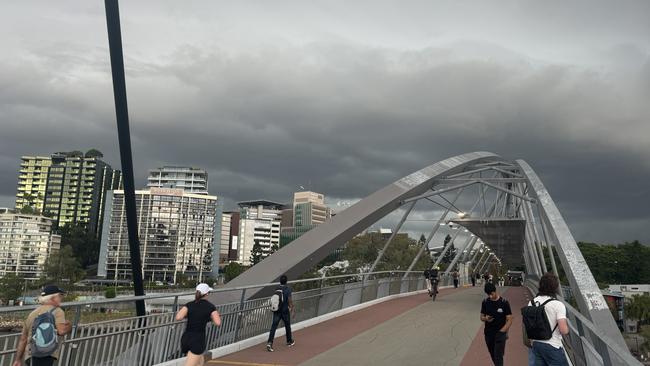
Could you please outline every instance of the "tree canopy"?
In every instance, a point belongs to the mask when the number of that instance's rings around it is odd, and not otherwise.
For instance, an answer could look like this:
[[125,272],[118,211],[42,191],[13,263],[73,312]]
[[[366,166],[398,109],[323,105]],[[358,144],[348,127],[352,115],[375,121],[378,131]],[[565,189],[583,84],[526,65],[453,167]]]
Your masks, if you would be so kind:
[[84,272],[75,256],[72,247],[68,245],[64,245],[59,251],[52,254],[46,259],[45,266],[45,272],[46,280],[56,283],[63,280],[68,280],[71,284],[83,278]]

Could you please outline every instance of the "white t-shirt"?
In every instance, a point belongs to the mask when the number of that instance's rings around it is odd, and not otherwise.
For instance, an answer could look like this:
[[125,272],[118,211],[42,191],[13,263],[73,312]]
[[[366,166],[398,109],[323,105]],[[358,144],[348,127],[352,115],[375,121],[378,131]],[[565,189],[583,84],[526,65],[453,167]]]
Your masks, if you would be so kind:
[[[557,320],[562,319],[566,319],[566,308],[561,301],[554,300],[547,303],[544,307],[551,329],[555,329],[550,339],[546,340],[532,340],[535,342],[547,343],[558,349],[562,347],[562,338],[558,325],[556,328]],[[536,304],[540,305],[552,298],[548,296],[536,296],[533,300]],[[532,305],[530,301],[528,305]]]

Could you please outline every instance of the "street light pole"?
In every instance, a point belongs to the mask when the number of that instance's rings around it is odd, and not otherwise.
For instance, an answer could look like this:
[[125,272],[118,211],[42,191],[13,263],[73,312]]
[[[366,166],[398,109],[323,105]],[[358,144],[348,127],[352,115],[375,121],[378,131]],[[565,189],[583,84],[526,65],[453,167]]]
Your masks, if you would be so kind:
[[[106,16],[114,95],[119,144],[124,188],[124,198],[130,254],[131,267],[135,296],[144,296],[142,268],[138,235],[133,169],[126,90],[120,23],[118,0],[105,0]],[[136,305],[136,312],[138,316],[145,316],[145,305],[143,300],[137,300]]]

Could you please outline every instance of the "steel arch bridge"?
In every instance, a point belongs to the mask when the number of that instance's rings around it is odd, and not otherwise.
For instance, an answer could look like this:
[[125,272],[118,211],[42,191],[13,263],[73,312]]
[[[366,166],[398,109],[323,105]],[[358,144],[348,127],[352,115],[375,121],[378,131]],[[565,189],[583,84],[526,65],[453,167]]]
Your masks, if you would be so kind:
[[[518,266],[524,267],[528,278],[535,280],[548,270],[558,273],[559,265],[563,269],[580,312],[610,339],[623,346],[624,342],[610,311],[568,227],[546,188],[531,166],[522,160],[509,161],[491,152],[471,152],[437,162],[398,180],[374,193],[338,214],[327,222],[311,230],[229,282],[226,286],[232,288],[277,280],[285,273],[290,279],[299,277],[335,250],[377,221],[394,211],[402,208],[405,212],[377,257],[370,271],[377,265],[383,254],[418,202],[441,197],[446,203],[444,212],[434,225],[411,265],[409,271],[429,247],[429,243],[440,226],[452,222],[463,226],[474,234],[465,240],[447,270],[459,263],[465,263],[478,269],[487,262],[493,260],[511,267]],[[461,212],[455,205],[458,199],[469,191],[468,186],[480,186],[478,196],[469,210]],[[238,301],[221,296],[211,299],[216,302]],[[265,294],[264,289],[256,293],[248,293],[248,297],[258,297]],[[444,256],[444,252],[437,257],[436,264]],[[451,195],[451,200],[444,198],[443,194]],[[560,263],[556,263],[553,247]]]

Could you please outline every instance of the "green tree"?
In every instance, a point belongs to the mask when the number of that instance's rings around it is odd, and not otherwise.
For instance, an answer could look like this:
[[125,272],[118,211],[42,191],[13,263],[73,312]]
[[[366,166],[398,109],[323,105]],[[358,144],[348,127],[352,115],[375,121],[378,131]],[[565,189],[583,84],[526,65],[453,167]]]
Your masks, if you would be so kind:
[[642,324],[650,322],[650,295],[645,294],[643,295],[634,295],[630,298],[627,297],[624,310],[627,318],[638,320]]
[[68,245],[61,248],[58,252],[55,252],[49,256],[46,260],[44,268],[46,279],[51,282],[58,282],[62,280],[68,280],[72,283],[82,280],[85,274],[75,256],[72,247]]
[[90,158],[96,157],[97,158],[101,158],[103,157],[103,153],[96,149],[92,148],[85,153],[85,157]]
[[447,251],[444,256],[441,262],[442,263],[446,264],[450,264],[453,260],[456,254],[457,250],[455,247],[453,242],[451,242],[452,237],[448,234],[445,238],[443,243],[443,247],[446,248],[448,245],[452,245],[451,246]]
[[426,238],[424,234],[421,234],[421,235],[418,241],[418,244],[422,245],[426,242]]
[[30,205],[25,205],[23,206],[22,206],[20,210],[19,209],[20,214],[30,215],[34,215],[37,214],[37,210],[36,210]]
[[83,224],[69,224],[59,229],[62,245],[68,245],[71,247],[74,254],[84,268],[94,264],[98,263],[100,247],[100,242],[98,238],[96,238],[94,233],[88,231]]
[[[341,260],[349,260],[351,270],[361,269],[366,270],[370,267],[385,244],[387,239],[376,233],[370,233],[353,238],[344,249]],[[405,234],[397,234],[384,253],[381,259],[375,268],[375,271],[392,270],[406,270],[420,249],[416,241]],[[422,256],[413,269],[417,270],[424,269],[427,265],[429,260],[426,256]]]
[[262,247],[257,240],[256,242],[255,240],[251,253],[250,262],[254,265],[258,263],[263,260],[264,256],[264,253]]
[[224,278],[225,276],[225,281],[228,282],[235,278],[245,271],[246,267],[242,266],[242,265],[236,262],[231,262],[223,268]]
[[4,277],[0,278],[0,298],[5,304],[11,300],[16,300],[22,295],[22,291],[25,285],[25,281],[22,277],[17,275],[14,273],[7,273]]
[[114,298],[117,296],[117,292],[115,287],[107,287],[105,291],[105,298],[109,299]]

